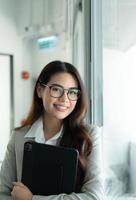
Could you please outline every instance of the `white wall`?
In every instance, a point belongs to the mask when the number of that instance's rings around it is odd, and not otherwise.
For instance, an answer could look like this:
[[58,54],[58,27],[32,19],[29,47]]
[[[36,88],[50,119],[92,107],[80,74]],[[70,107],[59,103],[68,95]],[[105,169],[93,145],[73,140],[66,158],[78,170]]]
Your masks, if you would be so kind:
[[0,137],[1,135],[0,144],[0,164],[3,159],[8,140],[9,140],[10,130],[10,119],[11,115],[10,110],[11,110],[10,105],[10,57],[5,55],[0,55],[0,95],[1,93],[0,102],[0,113],[1,111],[0,118]]
[[[24,90],[27,88],[24,85],[28,84],[29,81],[24,82],[21,78],[21,72],[24,66],[22,65],[23,61],[22,52],[23,52],[22,39],[17,33],[15,21],[15,15],[16,11],[15,0],[0,0],[0,52],[3,53],[12,54],[14,57],[14,97],[15,103],[14,101],[15,109],[15,123],[14,125],[16,126],[20,125],[20,122],[23,117],[24,103],[25,105],[24,99],[28,99],[27,98],[29,97],[29,93],[26,89],[25,93]],[[24,67],[29,68],[28,64]],[[24,98],[24,94],[25,94],[25,98]]]

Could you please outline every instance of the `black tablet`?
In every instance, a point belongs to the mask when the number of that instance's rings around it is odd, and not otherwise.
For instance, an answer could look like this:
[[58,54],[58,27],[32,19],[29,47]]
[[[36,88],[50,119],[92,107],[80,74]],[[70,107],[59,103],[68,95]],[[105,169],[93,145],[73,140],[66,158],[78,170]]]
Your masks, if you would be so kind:
[[78,159],[79,155],[77,150],[73,148],[70,148],[50,145],[33,142],[25,142],[24,147],[23,163],[22,170],[22,182],[30,189],[34,196],[35,195],[53,195],[63,193],[69,194],[75,190],[75,184],[77,173]]

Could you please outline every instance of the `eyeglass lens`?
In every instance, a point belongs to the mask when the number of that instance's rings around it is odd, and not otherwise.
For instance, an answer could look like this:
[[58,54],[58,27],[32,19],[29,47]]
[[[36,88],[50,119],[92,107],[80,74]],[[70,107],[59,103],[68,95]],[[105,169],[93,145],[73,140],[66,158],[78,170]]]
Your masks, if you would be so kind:
[[76,88],[64,89],[63,87],[59,86],[57,86],[53,85],[49,87],[50,89],[50,95],[53,97],[59,98],[59,97],[63,96],[65,90],[67,90],[67,94],[69,99],[72,100],[77,100],[79,96],[79,90]]

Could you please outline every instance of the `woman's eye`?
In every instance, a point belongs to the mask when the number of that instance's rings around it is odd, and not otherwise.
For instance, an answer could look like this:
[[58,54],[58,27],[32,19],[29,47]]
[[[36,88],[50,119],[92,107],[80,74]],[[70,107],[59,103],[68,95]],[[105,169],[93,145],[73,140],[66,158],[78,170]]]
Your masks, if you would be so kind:
[[60,88],[56,87],[52,87],[52,91],[57,92],[61,91],[60,90]]
[[79,93],[75,90],[71,90],[68,92],[72,95],[77,95]]

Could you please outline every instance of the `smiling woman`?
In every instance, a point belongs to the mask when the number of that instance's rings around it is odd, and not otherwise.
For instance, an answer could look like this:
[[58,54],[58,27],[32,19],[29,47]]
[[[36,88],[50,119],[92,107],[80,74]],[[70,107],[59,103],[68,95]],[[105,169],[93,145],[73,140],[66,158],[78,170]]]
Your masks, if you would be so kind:
[[[98,127],[90,126],[85,123],[85,119],[88,106],[88,100],[82,80],[76,68],[69,63],[59,61],[55,61],[46,65],[41,72],[35,85],[32,105],[28,115],[24,121],[22,126],[14,130],[8,145],[6,155],[2,165],[0,176],[0,199],[5,200],[12,198],[15,200],[39,200],[51,200],[55,198],[57,200],[70,198],[74,200],[80,199],[95,200],[103,199],[103,189],[101,177],[101,144],[99,131]],[[79,153],[77,176],[74,191],[70,194],[64,194],[60,193],[56,195],[43,196],[38,194],[32,194],[29,188],[21,182],[22,170],[23,157],[24,143],[30,140],[40,143],[67,147],[76,149]]]

